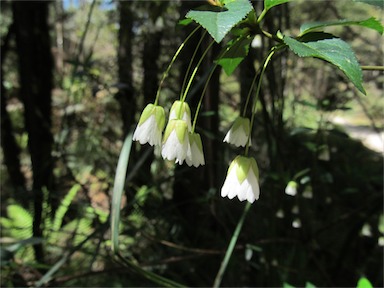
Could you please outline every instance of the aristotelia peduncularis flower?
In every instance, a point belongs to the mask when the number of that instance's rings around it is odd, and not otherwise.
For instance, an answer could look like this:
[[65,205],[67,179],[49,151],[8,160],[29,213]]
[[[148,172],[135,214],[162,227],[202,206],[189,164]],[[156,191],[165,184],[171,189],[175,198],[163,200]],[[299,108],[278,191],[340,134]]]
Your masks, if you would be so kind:
[[182,120],[174,120],[169,121],[166,128],[164,135],[162,149],[161,154],[164,159],[171,160],[175,160],[175,164],[176,163],[182,164],[185,160],[187,156],[188,148],[189,145],[188,128],[186,121]]
[[197,167],[200,165],[205,165],[205,163],[203,149],[201,138],[199,134],[194,132],[193,133],[189,133],[189,143],[187,155],[186,162],[188,166],[193,166]]
[[222,187],[221,192],[221,197],[227,197],[232,200],[236,195],[240,201],[246,200],[251,203],[252,203],[259,198],[260,190],[258,178],[258,167],[256,162],[253,157],[237,156],[230,165],[228,170],[226,179]]
[[248,141],[249,141],[249,145],[251,143],[250,134],[250,121],[248,118],[242,117],[238,117],[234,122],[232,126],[228,132],[227,133],[223,141],[234,145],[237,147],[242,146],[246,146]]
[[174,102],[170,110],[169,121],[175,119],[179,120],[183,120],[187,123],[188,129],[188,131],[191,131],[191,113],[189,105],[186,102],[177,100],[177,101]]
[[163,107],[156,105],[152,104],[148,104],[143,111],[140,117],[140,119],[133,136],[133,141],[138,141],[142,144],[149,143],[151,146],[156,145],[161,145],[162,134],[165,124],[165,113]]

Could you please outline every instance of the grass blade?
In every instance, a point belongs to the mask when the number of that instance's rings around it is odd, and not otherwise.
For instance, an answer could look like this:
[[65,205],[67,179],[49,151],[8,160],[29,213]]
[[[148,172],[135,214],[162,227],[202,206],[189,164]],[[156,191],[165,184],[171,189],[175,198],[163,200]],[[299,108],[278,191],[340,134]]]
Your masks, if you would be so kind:
[[238,222],[228,247],[224,258],[222,262],[219,270],[217,274],[214,282],[213,287],[220,287],[221,282],[228,264],[231,257],[242,227],[247,214],[250,209],[251,205],[251,203],[247,202],[242,215]]
[[124,142],[119,158],[117,166],[116,171],[113,190],[111,212],[111,230],[112,250],[114,253],[118,253],[118,243],[120,215],[122,194],[124,189],[127,170],[130,153],[132,145],[132,139],[133,133],[128,134]]

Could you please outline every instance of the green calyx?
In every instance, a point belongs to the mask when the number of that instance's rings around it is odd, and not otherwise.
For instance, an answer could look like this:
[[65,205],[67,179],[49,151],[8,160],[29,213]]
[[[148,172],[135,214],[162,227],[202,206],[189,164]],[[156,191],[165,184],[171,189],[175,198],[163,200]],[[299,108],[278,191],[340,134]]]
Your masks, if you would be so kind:
[[298,186],[297,182],[293,181],[289,181],[291,182],[288,182],[287,187],[295,188],[295,190]]
[[191,146],[194,144],[192,143],[196,143],[197,146],[202,153],[203,151],[203,150],[201,138],[199,134],[192,132],[194,133],[189,133],[189,141]]
[[250,168],[252,169],[254,174],[255,174],[257,179],[259,179],[259,170],[255,159],[252,157],[240,156],[239,154],[232,162],[228,170],[228,175],[232,169],[236,169],[236,174],[240,184],[246,179]]
[[143,111],[140,117],[139,124],[139,125],[143,124],[146,120],[153,115],[155,116],[155,119],[158,127],[161,131],[164,129],[165,123],[165,113],[163,107],[156,105],[152,104],[148,104]]
[[185,112],[188,116],[191,117],[191,113],[190,109],[189,104],[183,101],[178,100],[174,102],[171,108],[171,112],[170,113],[174,112],[177,118],[177,119],[181,119]]
[[239,116],[234,122],[232,128],[234,130],[236,130],[240,128],[241,126],[244,131],[248,136],[250,132],[250,120],[248,118],[242,117]]
[[167,126],[165,131],[164,136],[163,142],[166,142],[171,133],[175,130],[176,132],[177,137],[180,143],[183,143],[188,132],[188,127],[186,122],[182,120],[178,120],[175,119],[171,120],[170,120]]

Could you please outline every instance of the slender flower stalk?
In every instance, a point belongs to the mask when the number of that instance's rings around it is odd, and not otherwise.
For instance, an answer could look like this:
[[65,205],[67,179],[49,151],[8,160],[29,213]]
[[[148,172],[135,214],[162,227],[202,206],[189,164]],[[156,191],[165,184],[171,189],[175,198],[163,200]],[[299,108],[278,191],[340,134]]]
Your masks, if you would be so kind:
[[189,91],[190,87],[203,60],[210,49],[214,43],[214,41],[212,41],[207,48],[203,53],[201,57],[195,67],[190,77],[186,88],[183,93],[181,93],[180,101],[185,101],[187,95]]
[[187,79],[188,76],[194,60],[198,50],[207,32],[205,29],[204,32],[199,41],[195,49],[190,61],[186,72],[185,75],[182,86],[181,91],[181,95],[185,94],[184,93],[185,86]]
[[171,61],[166,70],[163,74],[157,91],[155,100],[154,104],[157,105],[163,83],[165,79],[168,75],[170,69],[178,56],[188,41],[200,27],[201,26],[199,26],[195,28],[181,44],[171,60]]
[[[256,113],[257,107],[257,101],[260,92],[261,84],[263,77],[265,71],[271,59],[275,52],[275,50],[273,47],[270,52],[264,62],[260,75],[254,98],[256,100],[254,100],[251,118],[250,127],[250,131],[252,131],[254,121],[254,117]],[[248,141],[245,151],[245,155],[248,155],[249,145],[250,145],[250,141]],[[249,137],[251,137],[251,133],[250,132]]]

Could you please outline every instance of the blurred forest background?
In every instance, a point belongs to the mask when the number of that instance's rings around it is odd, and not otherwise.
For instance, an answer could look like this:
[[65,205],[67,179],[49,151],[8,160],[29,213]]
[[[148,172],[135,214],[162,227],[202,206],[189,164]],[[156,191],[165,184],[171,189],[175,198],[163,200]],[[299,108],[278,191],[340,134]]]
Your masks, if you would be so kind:
[[[122,210],[119,241],[122,257],[116,258],[111,251],[109,215],[112,189],[118,157],[126,135],[135,128],[140,113],[147,103],[153,102],[160,78],[178,47],[194,27],[176,25],[189,10],[203,3],[198,1],[68,1],[1,1],[1,219],[1,287],[37,286],[83,286],[103,287],[155,286],[151,275],[156,274],[188,286],[211,286],[245,204],[236,200],[223,199],[219,196],[229,163],[240,151],[221,142],[245,99],[254,75],[271,44],[264,40],[252,49],[235,73],[228,77],[218,68],[209,84],[197,130],[202,135],[206,165],[197,169],[164,161],[156,149],[134,143],[130,157]],[[383,145],[380,135],[383,130],[383,71],[363,70],[366,97],[357,91],[338,70],[319,60],[301,59],[290,53],[283,53],[268,67],[263,85],[250,154],[256,158],[260,167],[261,199],[254,203],[246,220],[223,280],[223,286],[355,286],[360,277],[365,276],[376,286],[383,286],[384,217],[383,212]],[[265,19],[266,29],[296,36],[301,23],[340,19],[366,19],[373,16],[383,22],[383,8],[347,0],[339,1],[298,1],[278,6]],[[352,45],[361,66],[383,65],[383,39],[377,32],[356,26],[342,27],[327,28]],[[160,102],[167,109],[177,97],[187,68],[200,34],[185,47],[165,82]],[[221,47],[216,44],[199,71],[194,91],[188,100],[194,112],[207,72]],[[283,192],[291,179],[298,183],[297,195],[291,196]],[[262,1],[253,1],[256,11],[262,11]],[[134,269],[123,260],[129,259],[140,268]],[[211,40],[205,38],[199,55]]]

